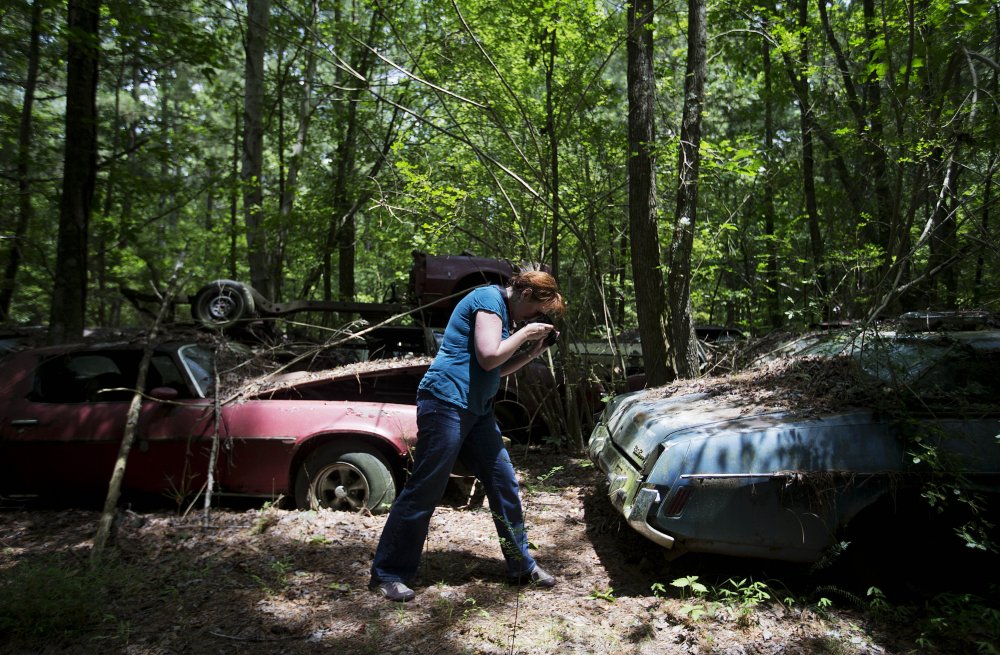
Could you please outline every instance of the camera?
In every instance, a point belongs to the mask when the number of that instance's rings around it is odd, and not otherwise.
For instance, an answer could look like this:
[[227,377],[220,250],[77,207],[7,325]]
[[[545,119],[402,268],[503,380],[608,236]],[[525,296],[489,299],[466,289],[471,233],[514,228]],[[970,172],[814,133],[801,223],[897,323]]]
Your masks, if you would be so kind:
[[[549,347],[555,344],[557,340],[557,331],[553,329],[545,336],[544,342],[545,346]],[[542,323],[550,325],[554,325],[553,319],[546,315],[541,315],[538,317],[527,322],[532,323]]]

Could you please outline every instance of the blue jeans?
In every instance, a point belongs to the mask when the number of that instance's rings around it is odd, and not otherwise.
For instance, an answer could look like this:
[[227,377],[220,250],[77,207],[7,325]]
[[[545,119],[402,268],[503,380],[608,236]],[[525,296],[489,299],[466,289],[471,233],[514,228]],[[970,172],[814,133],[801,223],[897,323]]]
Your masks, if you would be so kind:
[[515,473],[492,413],[480,416],[443,401],[423,391],[417,398],[417,418],[418,432],[414,468],[404,488],[392,506],[377,547],[371,571],[372,583],[408,581],[415,577],[432,515],[444,492],[455,463],[458,458],[484,486],[506,563],[508,576],[519,576],[534,570],[535,562],[528,552],[528,543]]

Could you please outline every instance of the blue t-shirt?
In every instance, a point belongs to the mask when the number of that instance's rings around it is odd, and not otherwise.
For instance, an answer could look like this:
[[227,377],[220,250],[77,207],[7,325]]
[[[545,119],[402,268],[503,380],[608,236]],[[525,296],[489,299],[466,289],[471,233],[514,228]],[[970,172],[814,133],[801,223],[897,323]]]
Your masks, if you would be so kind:
[[480,367],[475,352],[474,332],[476,316],[481,310],[498,315],[502,324],[502,339],[509,338],[509,318],[507,306],[502,289],[497,286],[476,288],[458,303],[449,320],[438,353],[419,385],[420,390],[429,392],[440,399],[458,406],[478,415],[483,415],[491,411],[491,402],[499,387],[500,379],[500,366],[489,372]]

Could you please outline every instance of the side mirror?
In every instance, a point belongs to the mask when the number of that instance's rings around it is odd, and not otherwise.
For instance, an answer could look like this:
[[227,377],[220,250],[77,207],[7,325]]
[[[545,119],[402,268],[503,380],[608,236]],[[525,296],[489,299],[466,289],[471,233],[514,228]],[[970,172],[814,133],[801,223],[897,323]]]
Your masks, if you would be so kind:
[[179,393],[175,388],[166,386],[159,386],[161,387],[156,387],[149,391],[148,395],[154,399],[166,401],[174,400],[179,397]]

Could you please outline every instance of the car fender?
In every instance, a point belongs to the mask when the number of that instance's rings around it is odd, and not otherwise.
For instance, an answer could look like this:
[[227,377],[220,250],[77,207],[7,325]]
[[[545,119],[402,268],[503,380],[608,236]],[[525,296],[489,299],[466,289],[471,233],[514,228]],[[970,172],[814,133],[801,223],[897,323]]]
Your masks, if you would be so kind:
[[294,480],[294,474],[303,459],[316,448],[334,440],[347,438],[360,446],[376,450],[392,463],[396,474],[401,474],[405,462],[409,457],[416,438],[416,412],[413,406],[383,403],[303,400],[247,400],[223,407],[223,418],[229,439],[251,444],[256,441],[280,441],[288,445],[282,451],[283,463],[274,462],[275,467],[280,465],[289,480]]
[[904,452],[890,425],[873,420],[868,412],[858,412],[799,422],[790,428],[770,427],[762,430],[754,420],[733,421],[725,430],[714,424],[710,433],[700,427],[673,434],[670,442],[643,476],[643,486],[658,488],[662,501],[651,508],[646,518],[652,528],[675,537],[677,553],[688,549],[732,555],[779,557],[794,561],[814,561],[833,542],[839,529],[891,490],[894,479],[904,473]]

